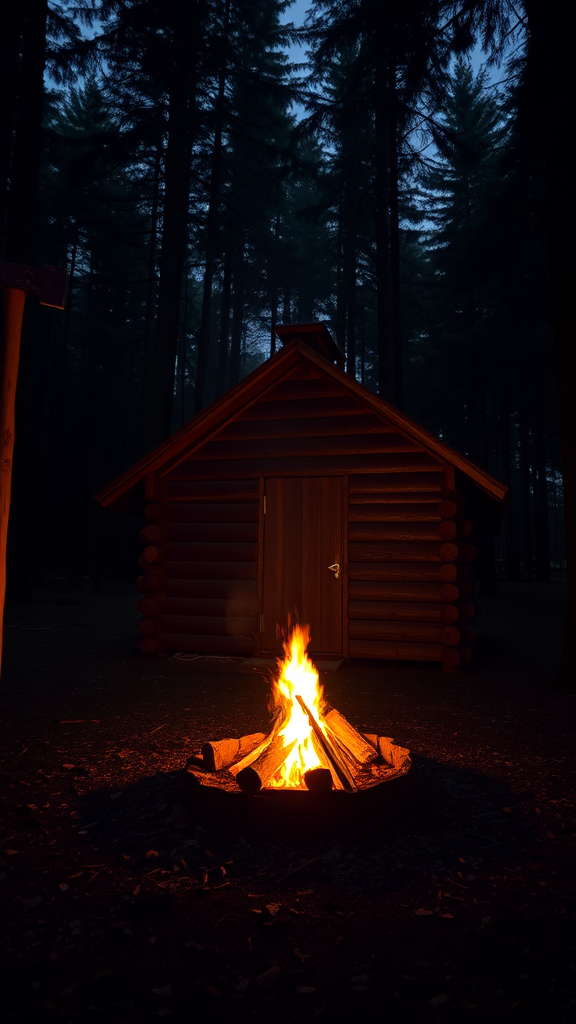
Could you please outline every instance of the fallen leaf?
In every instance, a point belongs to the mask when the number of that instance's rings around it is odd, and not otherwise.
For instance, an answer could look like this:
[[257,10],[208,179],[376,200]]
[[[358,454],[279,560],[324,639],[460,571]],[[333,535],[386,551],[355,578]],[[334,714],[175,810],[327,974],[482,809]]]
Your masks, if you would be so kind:
[[68,891],[70,887],[67,883],[60,883],[59,885],[59,889],[63,892]]
[[296,947],[293,951],[295,956],[303,963],[305,963],[307,959],[311,958],[311,954],[302,953],[301,950]]
[[279,980],[282,972],[279,966],[275,965],[257,976],[255,980],[260,986],[267,986]]
[[418,916],[433,916],[435,912],[424,908],[420,908],[413,913]]
[[448,994],[441,994],[431,998],[428,1002],[431,1007],[434,1008],[447,1003],[450,1001]]
[[166,985],[154,988],[150,991],[161,998],[170,998],[174,993],[174,989],[170,984],[166,984]]

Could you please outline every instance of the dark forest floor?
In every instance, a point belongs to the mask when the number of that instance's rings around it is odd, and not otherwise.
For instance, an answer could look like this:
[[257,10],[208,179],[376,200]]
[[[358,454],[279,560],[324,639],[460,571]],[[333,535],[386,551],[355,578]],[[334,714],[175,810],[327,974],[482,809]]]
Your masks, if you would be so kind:
[[573,695],[550,687],[561,639],[565,586],[501,583],[499,596],[482,598],[474,667],[456,676],[425,668],[358,662],[322,677],[329,700],[361,729],[391,736],[413,751],[416,795],[407,818],[372,814],[363,831],[308,835],[302,823],[284,822],[273,834],[255,835],[240,825],[218,828],[196,822],[184,802],[183,770],[188,754],[203,741],[265,729],[267,684],[262,675],[233,666],[140,657],[134,653],[135,595],[125,587],[112,587],[104,594],[39,591],[35,605],[8,610],[2,705],[4,956],[4,1020],[134,1024],[159,1018],[175,1022],[309,1021],[476,1022],[573,1022],[574,1004],[570,961],[575,947]]

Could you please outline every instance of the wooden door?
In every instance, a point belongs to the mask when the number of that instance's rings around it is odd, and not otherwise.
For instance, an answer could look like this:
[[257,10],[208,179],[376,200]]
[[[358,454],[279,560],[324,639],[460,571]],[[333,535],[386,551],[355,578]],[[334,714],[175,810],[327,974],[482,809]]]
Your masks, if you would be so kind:
[[310,625],[311,637],[310,651],[315,653],[342,654],[342,620],[343,614],[342,575],[333,567],[342,563],[342,477],[321,477],[317,478],[270,478],[265,481],[265,499],[261,636],[261,651],[281,651],[281,629],[286,628],[289,615],[301,623]]

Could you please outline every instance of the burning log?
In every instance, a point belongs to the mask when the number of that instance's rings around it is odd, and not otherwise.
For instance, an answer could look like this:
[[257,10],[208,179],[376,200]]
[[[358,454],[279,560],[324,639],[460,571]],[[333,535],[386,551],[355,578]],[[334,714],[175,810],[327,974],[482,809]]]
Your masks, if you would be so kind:
[[330,792],[333,787],[333,779],[330,769],[321,767],[308,770],[304,775],[304,779],[307,789],[311,792],[317,794],[322,794]]
[[307,716],[314,734],[315,739],[329,762],[330,770],[334,771],[338,780],[346,791],[351,793],[357,791],[357,787],[353,777],[340,752],[327,736],[323,732],[318,723],[300,696],[297,694],[295,698],[304,712]]
[[205,769],[210,772],[218,771],[229,768],[238,758],[242,759],[247,755],[252,753],[267,738],[265,733],[259,732],[240,737],[206,742],[200,747]]
[[378,753],[374,748],[347,720],[340,712],[332,708],[325,716],[325,721],[330,732],[340,746],[350,753],[359,765],[369,764],[377,758]]
[[275,774],[295,747],[298,740],[295,739],[285,747],[278,742],[270,742],[263,754],[248,766],[236,773],[236,781],[243,792],[252,795],[260,791]]

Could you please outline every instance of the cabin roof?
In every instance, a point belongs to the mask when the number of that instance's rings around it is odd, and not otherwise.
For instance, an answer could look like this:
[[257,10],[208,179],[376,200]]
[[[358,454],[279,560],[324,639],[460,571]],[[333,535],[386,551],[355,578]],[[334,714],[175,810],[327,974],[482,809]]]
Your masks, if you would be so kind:
[[[380,415],[445,463],[452,465],[464,481],[466,490],[476,495],[483,511],[482,518],[495,524],[499,523],[507,487],[461,454],[451,448],[394,406],[369,390],[328,359],[335,359],[334,353],[321,354],[303,340],[306,335],[304,327],[320,328],[325,325],[284,325],[283,348],[234,387],[100,491],[94,498],[104,506],[113,506],[122,511],[141,510],[144,499],[144,482],[148,474],[159,472],[163,477],[176,465],[212,438],[214,434],[246,410],[247,406],[265,397],[267,391],[288,375],[301,361],[307,361],[340,386],[343,392],[356,397],[372,412]],[[322,331],[313,339],[322,338]]]

